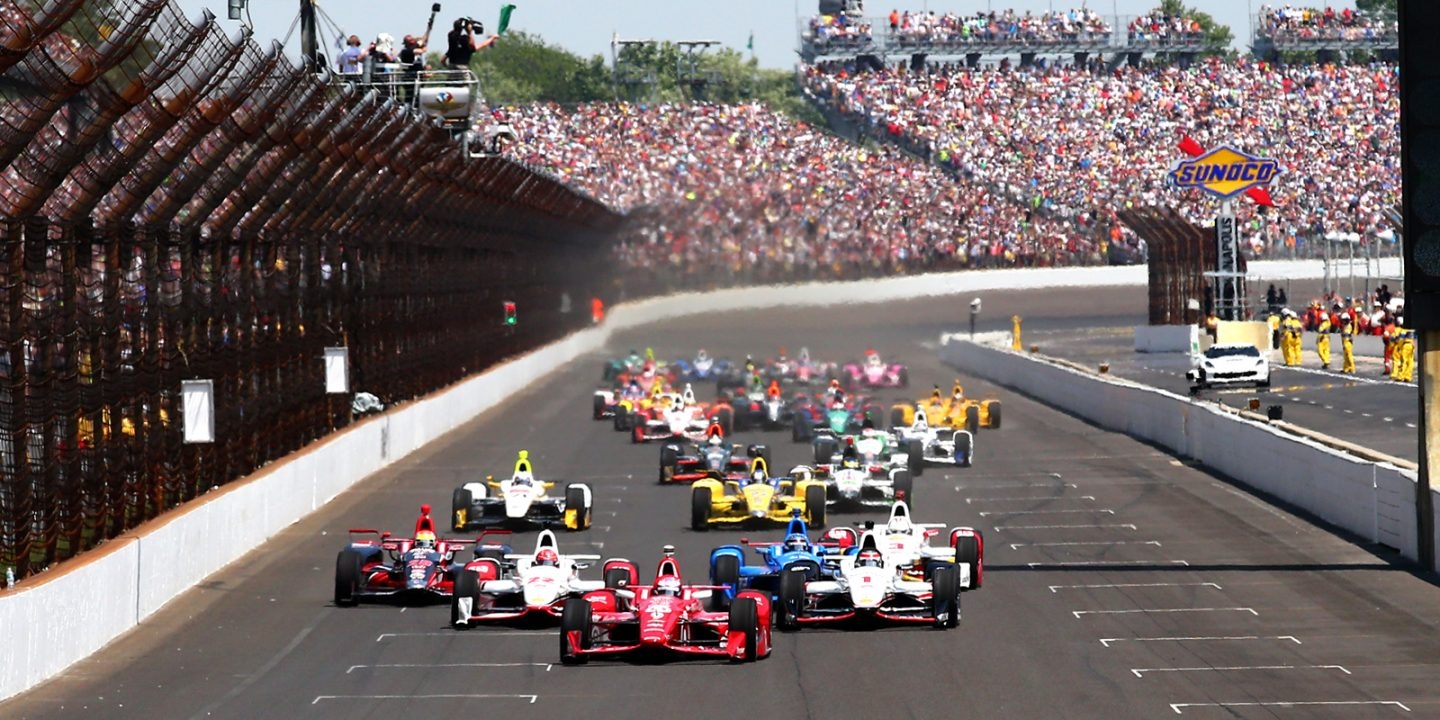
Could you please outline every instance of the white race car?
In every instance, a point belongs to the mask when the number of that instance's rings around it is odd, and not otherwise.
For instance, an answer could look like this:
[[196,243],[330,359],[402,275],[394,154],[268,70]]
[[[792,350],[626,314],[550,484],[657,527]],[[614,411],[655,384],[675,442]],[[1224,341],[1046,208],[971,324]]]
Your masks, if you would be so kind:
[[963,564],[937,564],[925,578],[911,576],[900,563],[886,555],[882,549],[884,542],[872,531],[859,536],[858,547],[842,556],[833,579],[822,579],[806,565],[798,564],[782,571],[779,585],[776,622],[781,629],[795,629],[804,624],[850,621],[878,621],[904,623],[927,623],[941,629],[956,628],[960,619],[960,593],[968,579]]
[[1216,385],[1253,384],[1259,387],[1268,387],[1271,382],[1269,361],[1255,346],[1247,344],[1217,344],[1210,347],[1194,358],[1192,370],[1187,371],[1187,378],[1196,390]]
[[949,546],[935,547],[930,544],[932,538],[940,534],[947,526],[942,523],[916,523],[912,521],[908,505],[904,502],[895,502],[885,526],[872,528],[880,550],[885,556],[886,564],[913,578],[928,578],[937,564],[957,564],[961,591],[980,588],[983,577],[983,535],[972,527],[955,527],[949,531]]
[[583,580],[578,573],[600,559],[600,555],[578,554],[560,554],[555,533],[545,529],[538,536],[534,552],[529,554],[490,554],[477,549],[477,559],[457,574],[452,599],[452,625],[461,628],[488,621],[513,620],[532,615],[558,619],[562,613],[565,600],[571,593],[582,593],[604,588],[603,580]]
[[892,430],[902,445],[911,440],[919,440],[923,462],[933,464],[951,464],[967,468],[973,464],[974,436],[969,430],[930,425],[923,409],[917,407],[912,425],[899,427]]
[[488,476],[485,482],[469,482],[456,489],[452,497],[452,527],[457,531],[493,527],[524,529],[536,526],[562,525],[566,530],[584,530],[591,526],[593,497],[589,485],[581,483],[567,483],[563,497],[554,497],[547,493],[555,484],[536,480],[527,451],[521,449],[511,478],[497,482]]

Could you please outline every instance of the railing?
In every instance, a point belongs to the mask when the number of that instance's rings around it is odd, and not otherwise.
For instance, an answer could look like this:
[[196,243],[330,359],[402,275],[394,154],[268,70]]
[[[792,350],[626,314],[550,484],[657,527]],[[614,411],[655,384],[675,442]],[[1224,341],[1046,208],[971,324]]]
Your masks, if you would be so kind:
[[[27,577],[297,449],[352,421],[349,396],[324,394],[322,353],[327,346],[349,347],[352,387],[392,404],[422,396],[588,323],[582,313],[562,313],[562,294],[583,299],[607,286],[606,240],[624,219],[549,177],[498,157],[470,158],[434,117],[467,127],[474,95],[450,118],[443,108],[411,112],[470,79],[468,71],[436,72],[405,86],[372,77],[370,84],[328,83],[242,36],[229,36],[208,14],[192,21],[171,0],[11,0],[0,4],[0,237],[0,574]],[[216,442],[184,444],[179,384],[189,379],[214,380]],[[521,325],[502,326],[501,305],[518,303]]]

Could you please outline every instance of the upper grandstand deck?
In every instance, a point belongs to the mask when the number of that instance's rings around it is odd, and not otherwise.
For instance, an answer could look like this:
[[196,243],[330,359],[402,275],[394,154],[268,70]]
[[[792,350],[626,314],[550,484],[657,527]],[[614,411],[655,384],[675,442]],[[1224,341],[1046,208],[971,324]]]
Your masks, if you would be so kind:
[[1278,9],[1263,5],[1253,19],[1254,33],[1251,46],[1258,57],[1273,58],[1284,52],[1314,52],[1347,53],[1362,51],[1390,56],[1398,54],[1399,44],[1398,22],[1368,16],[1361,12],[1347,8],[1338,10],[1332,7],[1319,8],[1285,6]]

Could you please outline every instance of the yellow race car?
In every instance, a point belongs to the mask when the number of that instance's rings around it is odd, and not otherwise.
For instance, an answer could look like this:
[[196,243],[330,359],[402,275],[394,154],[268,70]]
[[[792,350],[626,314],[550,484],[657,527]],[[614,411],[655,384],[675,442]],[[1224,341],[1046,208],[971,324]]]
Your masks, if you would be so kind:
[[917,409],[924,412],[929,424],[964,430],[974,434],[982,427],[996,429],[1001,426],[1001,402],[997,399],[976,400],[965,396],[962,384],[956,379],[949,398],[943,397],[937,385],[931,395],[912,404],[902,403],[891,406],[891,428],[910,427],[914,422]]
[[749,477],[743,480],[700,479],[692,485],[691,528],[698,531],[708,530],[711,525],[787,524],[798,510],[810,527],[824,527],[826,512],[826,486],[824,481],[806,478],[770,477],[764,457],[757,457],[752,460]]

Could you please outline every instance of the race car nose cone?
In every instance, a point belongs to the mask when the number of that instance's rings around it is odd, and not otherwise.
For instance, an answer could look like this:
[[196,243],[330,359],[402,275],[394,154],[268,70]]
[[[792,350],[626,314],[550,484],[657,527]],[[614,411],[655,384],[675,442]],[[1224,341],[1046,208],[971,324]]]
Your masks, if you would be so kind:
[[749,515],[753,518],[765,518],[767,514],[764,510],[752,510]]

